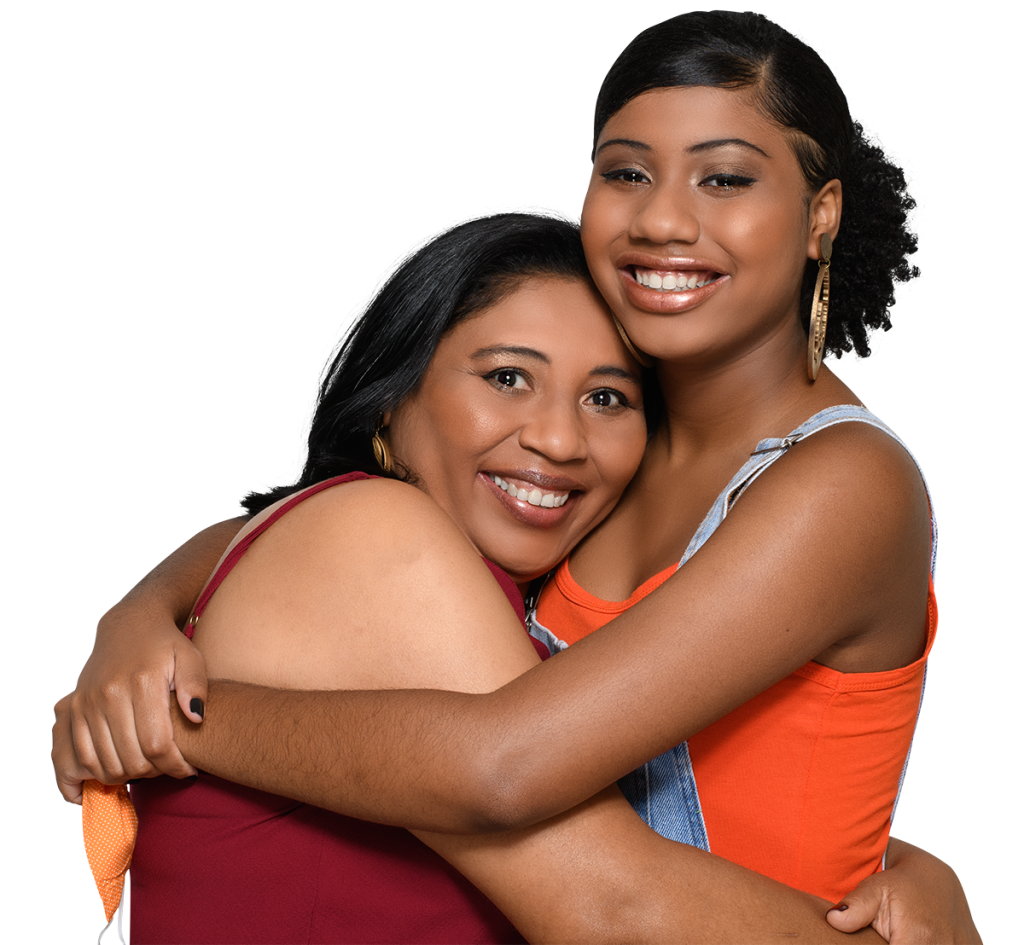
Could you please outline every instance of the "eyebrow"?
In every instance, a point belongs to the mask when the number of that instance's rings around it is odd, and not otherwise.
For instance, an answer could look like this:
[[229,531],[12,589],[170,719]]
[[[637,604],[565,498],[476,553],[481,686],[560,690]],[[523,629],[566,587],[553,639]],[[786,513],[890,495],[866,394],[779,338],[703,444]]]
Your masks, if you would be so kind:
[[474,359],[499,355],[516,355],[538,360],[546,364],[551,364],[550,358],[541,352],[524,346],[498,345],[478,349],[470,356]]
[[633,381],[639,383],[639,376],[635,373],[615,365],[601,365],[593,369],[589,372],[589,376],[593,377],[600,376],[610,376]]
[[691,153],[701,153],[722,147],[735,146],[753,150],[761,154],[766,157],[771,157],[763,149],[744,139],[734,138],[729,138],[725,139],[718,139],[700,143],[692,146],[687,150]]
[[[500,356],[516,355],[536,360],[548,365],[552,364],[551,359],[540,351],[525,346],[497,345],[478,349],[472,353],[471,358],[475,359]],[[600,365],[591,369],[588,376],[594,377],[603,376],[610,376],[639,382],[638,374],[616,365]]]
[[[752,143],[740,138],[725,138],[712,140],[695,144],[687,149],[688,153],[696,154],[705,152],[722,147],[735,146],[746,148],[762,154],[766,157],[770,157],[767,152]],[[650,145],[633,139],[617,138],[603,142],[597,149],[595,155],[601,152],[604,148],[615,145],[625,146],[630,149],[648,153],[653,150]]]

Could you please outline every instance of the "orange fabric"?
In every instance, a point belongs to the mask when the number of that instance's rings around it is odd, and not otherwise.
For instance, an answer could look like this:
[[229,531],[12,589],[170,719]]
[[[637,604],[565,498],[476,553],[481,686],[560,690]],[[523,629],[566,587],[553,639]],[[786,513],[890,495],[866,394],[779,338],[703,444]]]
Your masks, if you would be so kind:
[[658,587],[676,571],[678,566],[674,564],[650,578],[634,591],[627,600],[618,602],[604,601],[592,595],[577,584],[570,575],[567,558],[557,569],[552,583],[556,584],[556,592],[552,593],[548,586],[544,588],[537,610],[538,619],[564,642],[573,644],[606,623],[623,613]]
[[[881,869],[903,765],[908,754],[920,702],[926,659],[935,635],[938,617],[933,587],[929,581],[927,646],[924,655],[909,666],[888,672],[845,674],[812,661],[690,739],[688,746],[711,851],[767,876],[835,902],[848,893],[858,881]],[[572,643],[616,617],[668,578],[669,574],[659,574],[625,602],[605,602],[575,584],[564,561],[539,598],[538,621],[562,639]]]
[[126,785],[104,785],[92,779],[83,783],[83,833],[87,856],[104,908],[107,920],[111,920],[121,900],[125,876],[130,863],[137,833],[137,816]]

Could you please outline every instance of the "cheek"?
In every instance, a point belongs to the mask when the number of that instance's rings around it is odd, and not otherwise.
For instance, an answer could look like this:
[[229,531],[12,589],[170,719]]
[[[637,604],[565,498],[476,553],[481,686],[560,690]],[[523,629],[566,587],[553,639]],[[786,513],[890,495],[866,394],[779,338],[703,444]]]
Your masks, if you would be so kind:
[[589,261],[603,253],[606,255],[613,236],[622,228],[623,211],[619,202],[611,201],[592,191],[587,194],[581,214],[581,231],[582,241]]
[[630,421],[628,430],[621,430],[610,436],[600,437],[592,441],[591,450],[601,481],[601,490],[609,501],[616,502],[635,474],[645,450],[647,439],[646,424],[642,415]]

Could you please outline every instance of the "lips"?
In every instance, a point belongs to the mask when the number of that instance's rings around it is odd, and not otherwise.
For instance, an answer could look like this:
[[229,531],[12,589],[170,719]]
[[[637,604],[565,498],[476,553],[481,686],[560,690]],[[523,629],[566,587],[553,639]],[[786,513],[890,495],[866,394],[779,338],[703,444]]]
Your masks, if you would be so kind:
[[697,260],[670,259],[661,260],[653,257],[632,257],[619,261],[618,271],[626,294],[632,305],[641,310],[657,314],[674,314],[686,311],[704,302],[728,283],[731,276]]
[[551,528],[560,523],[574,506],[581,494],[580,484],[563,477],[554,477],[535,471],[518,471],[501,473],[483,472],[478,476],[512,516],[527,525],[542,528]]

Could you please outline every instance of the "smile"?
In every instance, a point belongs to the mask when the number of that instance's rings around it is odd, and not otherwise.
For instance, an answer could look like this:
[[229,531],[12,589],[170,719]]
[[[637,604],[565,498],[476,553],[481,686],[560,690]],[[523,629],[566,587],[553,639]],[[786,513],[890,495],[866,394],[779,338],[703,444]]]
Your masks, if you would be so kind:
[[632,269],[634,278],[638,284],[653,289],[665,292],[680,292],[705,286],[716,280],[719,274],[711,271],[689,271],[655,270],[634,266]]
[[569,496],[569,492],[546,492],[535,486],[525,488],[506,481],[494,474],[488,474],[489,478],[501,489],[510,496],[533,506],[548,508],[558,508],[564,505]]

